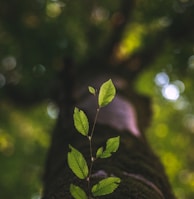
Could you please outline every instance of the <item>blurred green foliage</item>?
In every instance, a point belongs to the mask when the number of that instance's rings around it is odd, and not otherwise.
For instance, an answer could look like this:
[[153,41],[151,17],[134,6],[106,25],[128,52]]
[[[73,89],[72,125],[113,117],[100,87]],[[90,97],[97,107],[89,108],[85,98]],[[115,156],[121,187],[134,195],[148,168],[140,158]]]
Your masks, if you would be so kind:
[[[110,39],[115,40],[116,45],[112,46],[113,50],[112,55],[107,57],[118,66],[129,58],[147,51],[151,53],[144,60],[143,65],[148,65],[135,82],[135,86],[138,91],[151,97],[153,104],[153,119],[147,135],[153,148],[161,158],[165,166],[174,190],[178,199],[193,199],[194,195],[194,148],[193,144],[194,138],[194,124],[193,101],[194,95],[192,91],[194,86],[194,57],[193,0],[152,0],[148,1],[138,0],[128,2],[119,0],[90,1],[76,0],[40,0],[30,1],[0,0],[0,114],[0,198],[7,199],[38,199],[42,188],[41,180],[47,151],[50,143],[50,136],[59,110],[54,102],[56,87],[60,84],[59,75],[62,70],[64,57],[73,57],[78,71],[86,71],[91,68],[104,67],[95,63],[98,58],[103,60],[107,52],[107,48],[111,47]],[[117,31],[116,27],[126,19],[125,27],[121,35],[114,35]],[[138,68],[140,60],[138,58],[133,60],[131,70]],[[129,12],[127,6],[119,6],[123,3],[130,6]],[[150,46],[154,46],[154,50],[150,51]]]
[[26,110],[19,108],[13,107],[10,103],[1,101],[1,115],[0,144],[0,171],[1,179],[0,177],[1,197],[4,198],[32,198],[32,194],[39,194],[41,191],[42,182],[41,181],[44,165],[45,163],[46,151],[48,148],[50,141],[50,132],[53,125],[53,120],[49,118],[47,113],[45,104],[40,105]]
[[[185,76],[180,76],[173,72],[167,72],[169,66],[167,58],[166,67],[160,66],[161,60],[156,61],[156,63],[159,67],[155,71],[151,69],[142,74],[140,78],[137,80],[136,85],[137,90],[151,97],[152,101],[153,117],[151,124],[147,132],[147,136],[153,149],[154,149],[161,159],[165,167],[171,183],[177,198],[184,199],[193,198],[194,183],[194,171],[193,167],[194,161],[194,155],[193,157],[194,148],[193,144],[194,138],[194,130],[193,103],[192,88],[194,85],[194,83],[190,75],[194,72],[189,70]],[[163,95],[161,86],[156,85],[156,80],[157,74],[163,73],[168,74],[169,80],[169,84],[178,82],[180,81],[185,88],[179,88],[178,95],[179,95],[176,100],[168,99],[167,96]],[[173,94],[173,91],[170,92]]]

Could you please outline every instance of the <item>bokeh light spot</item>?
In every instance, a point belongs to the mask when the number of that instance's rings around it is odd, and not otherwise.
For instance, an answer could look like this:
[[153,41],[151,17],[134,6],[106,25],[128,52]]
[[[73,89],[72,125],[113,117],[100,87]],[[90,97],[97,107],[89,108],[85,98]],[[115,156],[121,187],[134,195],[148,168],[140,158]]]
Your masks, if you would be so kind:
[[91,15],[92,21],[93,21],[97,23],[97,22],[101,22],[107,20],[109,16],[109,12],[103,8],[102,7],[98,7],[94,9],[92,13],[92,17]]
[[190,106],[190,104],[184,97],[180,96],[178,100],[176,102],[174,106],[177,110],[184,110]]
[[168,75],[164,72],[160,72],[162,73],[158,73],[155,78],[155,81],[156,85],[161,86],[167,85],[169,83],[169,79]]
[[175,176],[178,171],[179,171],[181,167],[181,163],[178,159],[173,153],[169,152],[165,153],[167,152],[163,153],[162,158],[162,159],[167,170],[168,175],[171,176]]
[[190,114],[187,114],[184,119],[183,122],[183,123],[185,127],[186,128],[192,133],[194,133],[194,115]]
[[46,8],[46,12],[47,16],[52,17],[50,18],[55,18],[59,16],[60,15],[62,11],[61,4],[58,2],[52,2],[48,3],[48,4]]
[[158,124],[160,125],[157,125],[156,133],[157,137],[162,138],[166,137],[168,133],[168,129],[167,125],[163,124]]
[[37,193],[35,194],[33,194],[31,198],[32,199],[41,199],[41,195]]
[[34,65],[32,71],[33,69],[33,72],[37,75],[41,75],[45,73],[46,71],[45,65],[44,67],[42,64],[36,64],[38,65]]
[[188,65],[190,69],[194,69],[194,55],[193,55],[189,57],[188,61]]
[[163,87],[162,89],[162,93],[163,97],[169,100],[175,101],[179,98],[180,94],[179,90],[177,86],[173,84],[169,84],[169,85]]
[[7,156],[11,156],[14,152],[14,145],[13,140],[11,136],[4,132],[2,132],[1,128],[0,130],[0,151],[3,155]]
[[160,17],[159,24],[161,27],[167,27],[171,25],[172,21],[169,17],[165,16],[161,18]]
[[183,82],[179,80],[177,80],[173,82],[174,85],[178,87],[180,93],[183,93],[185,89],[185,86]]
[[47,112],[50,118],[55,119],[57,118],[59,113],[59,109],[56,104],[55,104],[52,102],[50,102],[47,107]]
[[2,65],[4,69],[8,71],[12,70],[16,67],[17,63],[16,58],[13,56],[9,56],[5,57],[2,61]]

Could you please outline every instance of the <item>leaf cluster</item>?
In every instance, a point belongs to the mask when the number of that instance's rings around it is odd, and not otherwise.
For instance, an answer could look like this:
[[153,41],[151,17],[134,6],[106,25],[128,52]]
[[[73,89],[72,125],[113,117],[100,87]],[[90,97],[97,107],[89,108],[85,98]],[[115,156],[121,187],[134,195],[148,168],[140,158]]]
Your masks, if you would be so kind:
[[[109,138],[106,142],[105,148],[101,147],[97,150],[95,157],[94,158],[92,154],[92,150],[91,141],[92,141],[94,128],[90,134],[89,133],[89,123],[87,115],[81,110],[75,107],[73,117],[74,121],[74,125],[77,131],[82,135],[88,137],[90,148],[91,162],[89,167],[83,154],[78,150],[73,147],[74,146],[69,145],[70,150],[67,157],[69,167],[72,171],[79,179],[88,181],[88,186],[89,188],[88,193],[80,187],[71,183],[70,188],[70,192],[74,199],[85,199],[90,198],[90,193],[94,197],[110,194],[118,187],[121,180],[117,177],[109,177],[99,181],[99,182],[91,187],[90,186],[91,175],[93,162],[100,158],[108,158],[112,156],[112,154],[118,150],[120,142],[120,136]],[[114,85],[111,79],[102,84],[99,91],[98,98],[98,106],[97,115],[101,108],[107,105],[114,99],[116,92]],[[96,96],[97,92],[93,87],[89,86],[88,89],[90,93]],[[94,123],[94,127],[96,123]]]

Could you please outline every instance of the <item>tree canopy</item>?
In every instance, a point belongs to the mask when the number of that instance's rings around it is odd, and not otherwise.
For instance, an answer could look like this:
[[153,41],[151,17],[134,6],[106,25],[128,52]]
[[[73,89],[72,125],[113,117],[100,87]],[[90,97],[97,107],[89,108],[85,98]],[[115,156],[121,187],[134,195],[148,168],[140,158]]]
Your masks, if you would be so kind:
[[193,111],[194,103],[193,89],[194,85],[194,28],[193,24],[194,10],[194,0],[152,0],[148,1],[140,0],[106,0],[102,1],[90,0],[38,0],[32,1],[0,0],[0,124],[0,181],[1,197],[5,199],[11,198],[20,199],[27,198],[38,199],[42,188],[41,179],[46,152],[50,143],[50,134],[58,114],[61,97],[59,94],[68,87],[73,79],[64,73],[64,64],[71,65],[77,76],[82,75],[86,76],[95,71],[111,71],[128,79],[135,79],[134,86],[137,91],[147,95],[152,99],[153,106],[153,120],[147,132],[148,137],[153,148],[160,156],[164,164],[176,195],[181,199],[192,199],[194,186],[194,171],[193,167],[194,161],[193,151],[194,131],[194,115]]

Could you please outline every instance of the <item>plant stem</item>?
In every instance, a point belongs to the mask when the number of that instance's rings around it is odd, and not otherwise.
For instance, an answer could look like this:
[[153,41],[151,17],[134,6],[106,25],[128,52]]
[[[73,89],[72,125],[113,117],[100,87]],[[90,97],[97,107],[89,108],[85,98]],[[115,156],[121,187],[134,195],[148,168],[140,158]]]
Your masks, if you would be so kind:
[[101,108],[97,108],[97,109],[94,121],[91,133],[91,138],[92,138],[96,124],[98,116],[100,109]]
[[87,182],[88,180],[88,187],[89,199],[91,199],[90,192],[90,180],[92,172],[93,163],[95,160],[93,156],[92,144],[92,140],[94,132],[94,131],[96,124],[100,109],[101,108],[97,108],[97,109],[94,121],[91,132],[90,136],[88,136],[89,143],[90,153],[90,164],[88,177]]
[[95,127],[97,120],[100,109],[101,108],[97,108],[97,109],[94,121],[92,129],[91,134],[89,138],[90,146],[90,155],[91,161],[93,157],[92,150],[92,140],[94,132]]

